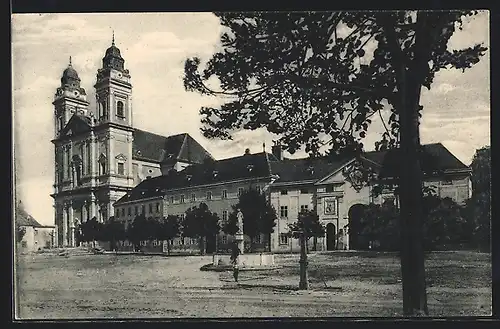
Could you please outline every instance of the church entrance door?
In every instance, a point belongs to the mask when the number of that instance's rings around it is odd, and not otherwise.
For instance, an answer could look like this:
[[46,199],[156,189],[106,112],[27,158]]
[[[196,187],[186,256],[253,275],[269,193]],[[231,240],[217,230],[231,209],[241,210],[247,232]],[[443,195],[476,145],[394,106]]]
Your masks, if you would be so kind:
[[335,238],[336,234],[335,229],[335,225],[331,223],[328,223],[326,227],[326,239],[327,247],[326,245],[327,250],[335,250]]

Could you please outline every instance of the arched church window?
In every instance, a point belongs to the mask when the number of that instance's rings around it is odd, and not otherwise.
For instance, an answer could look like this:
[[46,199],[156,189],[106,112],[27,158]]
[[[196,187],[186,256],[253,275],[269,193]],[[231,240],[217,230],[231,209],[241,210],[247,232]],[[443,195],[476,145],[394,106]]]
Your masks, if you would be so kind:
[[76,185],[81,185],[82,169],[82,160],[79,155],[75,155],[74,157],[73,155],[73,166],[75,174],[75,177],[74,177]]
[[104,100],[99,103],[99,119],[102,120],[106,119],[107,117],[107,109],[106,102]]
[[125,175],[125,164],[122,162],[118,162],[117,165],[117,169],[118,175]]
[[60,116],[58,119],[59,126],[58,129],[59,131],[63,129],[64,127],[64,121],[63,116]]
[[125,117],[124,114],[124,103],[122,101],[118,101],[117,104],[117,115],[119,118],[123,118]]
[[106,158],[104,154],[101,154],[99,158],[99,175],[102,175],[106,174]]

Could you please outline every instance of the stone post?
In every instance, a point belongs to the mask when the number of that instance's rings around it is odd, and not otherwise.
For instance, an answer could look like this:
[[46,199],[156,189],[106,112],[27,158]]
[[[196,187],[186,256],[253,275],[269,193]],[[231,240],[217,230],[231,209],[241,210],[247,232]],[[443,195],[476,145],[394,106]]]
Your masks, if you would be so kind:
[[307,268],[308,264],[306,247],[307,239],[304,232],[301,232],[299,237],[300,241],[300,276],[299,289],[302,290],[308,290],[308,279]]

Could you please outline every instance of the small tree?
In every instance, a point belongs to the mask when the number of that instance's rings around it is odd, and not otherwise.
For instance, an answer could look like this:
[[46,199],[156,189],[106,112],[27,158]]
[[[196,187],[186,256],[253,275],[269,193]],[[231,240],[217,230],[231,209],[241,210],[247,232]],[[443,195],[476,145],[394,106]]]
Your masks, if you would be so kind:
[[491,214],[491,149],[489,145],[477,150],[471,163],[472,175],[472,197],[467,203],[467,210],[466,215],[472,225],[473,239],[475,244],[483,251],[490,251],[490,244],[491,236],[490,232]]
[[134,245],[134,251],[140,249],[140,245],[141,241],[147,240],[149,238],[148,225],[148,221],[143,214],[140,214],[135,217],[133,222],[129,226],[126,232],[127,237],[130,242]]
[[463,215],[464,214],[463,207],[459,205],[450,198],[441,198],[437,196],[426,196],[423,200],[425,218],[424,223],[424,245],[427,250],[434,250],[439,247],[454,246],[465,242],[470,239],[469,234],[468,224]]
[[26,233],[26,231],[25,227],[17,227],[17,231],[16,229],[17,235],[17,242],[21,242]]
[[159,228],[157,232],[159,240],[167,240],[167,252],[169,256],[173,239],[180,235],[180,220],[179,216],[175,215],[169,215],[163,219]]
[[251,188],[242,192],[237,204],[233,206],[233,210],[230,215],[229,222],[230,227],[228,228],[229,232],[234,230],[236,223],[236,215],[239,208],[243,215],[243,220],[244,234],[250,237],[250,251],[254,251],[253,242],[258,235],[265,234],[268,236],[268,247],[271,252],[271,233],[273,233],[277,218],[275,209],[274,208],[267,199],[265,194],[255,189]]
[[103,228],[103,224],[98,221],[96,217],[93,217],[93,218],[84,222],[80,224],[80,229],[82,240],[83,241],[88,242],[92,242],[92,246],[95,247],[95,241],[99,238],[101,233],[102,233]]
[[355,226],[357,230],[358,237],[358,247],[364,249],[372,248],[375,249],[389,251],[395,251],[399,249],[400,245],[399,222],[399,213],[392,203],[386,202],[382,205],[374,204],[365,205],[362,209],[362,216],[360,216],[360,221]]
[[102,227],[101,239],[105,241],[110,241],[110,246],[112,250],[116,249],[116,242],[124,240],[126,237],[126,232],[124,222],[117,220],[113,215]]
[[217,214],[211,212],[205,203],[201,203],[198,207],[193,207],[187,210],[184,220],[182,223],[183,229],[183,235],[187,237],[199,239],[201,255],[204,255],[206,251],[206,239],[209,237],[214,237],[220,232],[219,219]]
[[[300,237],[300,233],[304,231],[305,237],[305,242],[308,242],[311,237],[323,237],[325,233],[325,228],[319,220],[319,217],[317,213],[311,210],[306,211],[302,211],[299,213],[297,221],[293,223],[288,225],[292,237],[297,239]],[[316,246],[313,247],[316,249]],[[307,249],[307,243],[306,247]]]

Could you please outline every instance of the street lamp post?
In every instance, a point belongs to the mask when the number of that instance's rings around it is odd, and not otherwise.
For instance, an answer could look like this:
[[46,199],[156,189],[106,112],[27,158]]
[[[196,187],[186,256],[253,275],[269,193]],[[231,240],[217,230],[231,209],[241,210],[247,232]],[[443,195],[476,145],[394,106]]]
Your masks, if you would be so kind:
[[305,232],[303,230],[299,233],[300,245],[300,261],[299,259],[300,267],[300,275],[299,290],[308,290],[308,279],[307,268],[308,264],[307,255],[306,245],[307,241]]

